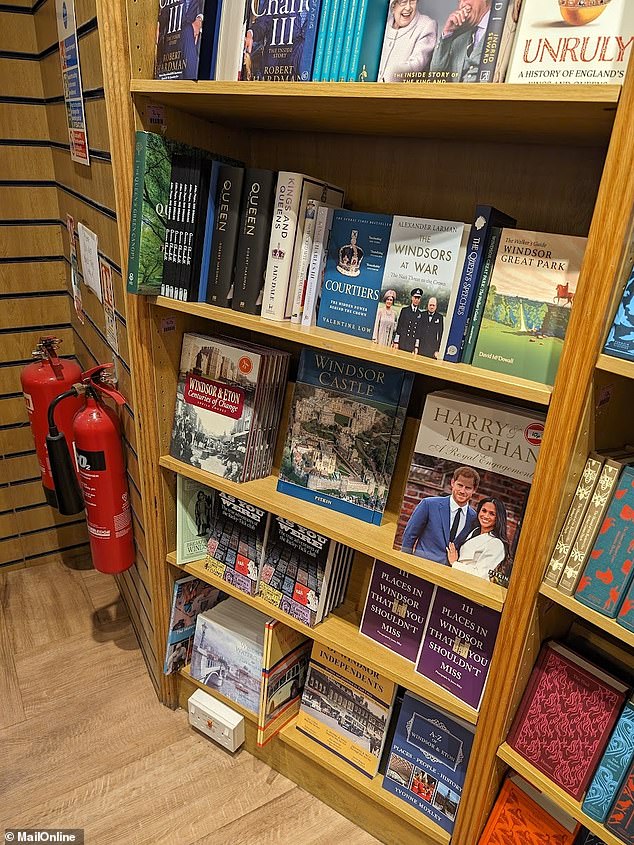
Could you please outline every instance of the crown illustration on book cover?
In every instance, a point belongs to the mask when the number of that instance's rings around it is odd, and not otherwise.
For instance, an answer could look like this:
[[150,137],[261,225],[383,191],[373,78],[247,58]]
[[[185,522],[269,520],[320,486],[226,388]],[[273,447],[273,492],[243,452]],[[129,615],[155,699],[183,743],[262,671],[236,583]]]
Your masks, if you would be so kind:
[[358,276],[360,273],[360,266],[363,259],[364,253],[363,249],[357,245],[358,230],[351,230],[350,243],[340,248],[339,253],[339,261],[337,265],[337,270],[344,275],[349,276]]
[[609,4],[612,0],[559,0],[560,11],[563,19],[570,24],[578,26],[582,26],[598,18]]
[[285,251],[280,248],[279,242],[278,244],[272,251],[272,257],[279,260],[283,259],[285,255]]

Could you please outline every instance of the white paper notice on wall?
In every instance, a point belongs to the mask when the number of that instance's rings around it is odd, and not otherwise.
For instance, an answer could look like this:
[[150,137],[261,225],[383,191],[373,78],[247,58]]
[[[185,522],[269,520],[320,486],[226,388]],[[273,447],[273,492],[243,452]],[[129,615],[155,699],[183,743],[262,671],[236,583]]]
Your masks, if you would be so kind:
[[119,354],[115,307],[114,292],[111,266],[100,256],[99,261],[105,322],[106,338],[111,349],[117,354]]
[[78,222],[77,227],[78,232],[84,283],[95,293],[101,303],[102,301],[101,282],[99,266],[99,260],[97,247],[98,243],[97,235],[80,222]]

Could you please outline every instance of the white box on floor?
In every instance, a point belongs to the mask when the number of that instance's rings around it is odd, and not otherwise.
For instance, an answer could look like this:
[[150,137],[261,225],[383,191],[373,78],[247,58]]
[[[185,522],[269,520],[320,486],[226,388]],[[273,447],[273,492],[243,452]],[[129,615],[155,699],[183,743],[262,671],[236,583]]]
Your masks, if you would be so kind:
[[234,711],[226,705],[200,689],[190,696],[188,703],[189,722],[195,728],[200,731],[225,748],[233,752],[243,744],[245,737],[244,717]]

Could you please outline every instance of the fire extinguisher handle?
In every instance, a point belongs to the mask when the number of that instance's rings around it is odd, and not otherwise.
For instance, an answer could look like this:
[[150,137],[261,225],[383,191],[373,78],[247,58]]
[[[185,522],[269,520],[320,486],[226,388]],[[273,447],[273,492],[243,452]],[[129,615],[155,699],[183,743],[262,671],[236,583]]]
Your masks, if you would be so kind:
[[82,381],[85,386],[90,386],[103,395],[109,397],[118,405],[124,405],[126,400],[122,393],[116,389],[112,383],[102,378],[106,373],[110,373],[114,366],[113,364],[109,363],[94,367],[82,373]]

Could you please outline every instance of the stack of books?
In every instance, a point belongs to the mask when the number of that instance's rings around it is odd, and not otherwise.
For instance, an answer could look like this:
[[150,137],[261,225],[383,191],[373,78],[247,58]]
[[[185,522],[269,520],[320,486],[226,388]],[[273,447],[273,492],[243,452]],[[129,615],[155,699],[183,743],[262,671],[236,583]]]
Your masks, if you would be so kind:
[[190,662],[197,618],[199,614],[213,607],[220,600],[220,591],[191,575],[175,580],[173,587],[172,605],[167,636],[167,648],[164,665],[164,674],[172,674],[178,671]]

